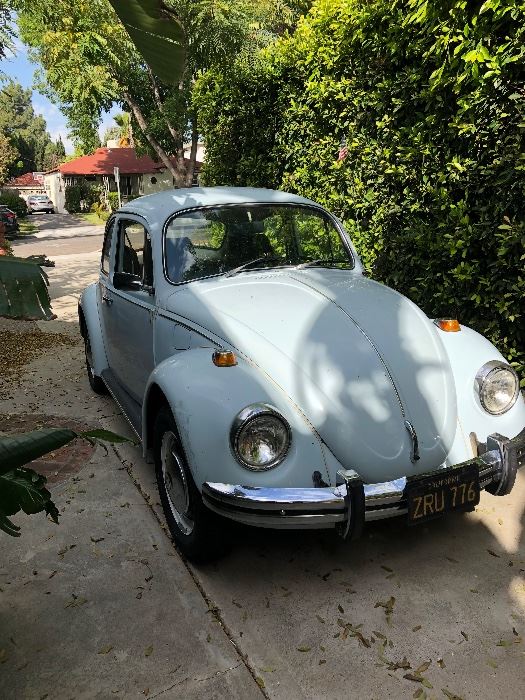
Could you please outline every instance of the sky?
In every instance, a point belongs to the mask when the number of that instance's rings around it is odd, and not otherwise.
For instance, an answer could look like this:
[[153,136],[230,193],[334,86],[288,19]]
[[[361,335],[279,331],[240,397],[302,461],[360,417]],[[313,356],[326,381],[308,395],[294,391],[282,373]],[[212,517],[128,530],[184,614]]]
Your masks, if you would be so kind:
[[[74,147],[68,136],[66,119],[57,106],[50,102],[48,98],[33,89],[32,100],[34,112],[43,116],[47,124],[47,130],[54,141],[60,136],[65,146],[67,154],[73,153]],[[17,39],[15,43],[14,54],[10,54],[6,59],[0,61],[0,71],[7,77],[19,82],[25,88],[32,88],[34,72],[38,68],[28,60],[26,47]],[[115,107],[109,112],[104,114],[99,131],[102,136],[106,128],[114,125],[112,115],[122,111]]]

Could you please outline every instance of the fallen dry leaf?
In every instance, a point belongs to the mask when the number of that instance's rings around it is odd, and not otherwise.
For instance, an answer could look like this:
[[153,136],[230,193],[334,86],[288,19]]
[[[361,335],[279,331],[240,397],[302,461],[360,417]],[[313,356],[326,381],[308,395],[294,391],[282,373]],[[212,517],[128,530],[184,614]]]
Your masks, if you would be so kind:
[[145,657],[150,657],[153,652],[153,646],[151,645],[146,648],[144,653]]
[[453,693],[447,689],[442,687],[442,691],[445,696],[451,700],[464,700],[461,697]]
[[487,549],[487,552],[492,556],[498,558],[500,558],[500,555],[499,555],[492,550],[491,549]]
[[114,647],[112,646],[114,645],[107,645],[103,647],[97,652],[97,654],[102,655],[108,654]]
[[423,663],[415,670],[416,675],[417,674],[422,674],[428,669],[431,664],[431,661],[428,661]]

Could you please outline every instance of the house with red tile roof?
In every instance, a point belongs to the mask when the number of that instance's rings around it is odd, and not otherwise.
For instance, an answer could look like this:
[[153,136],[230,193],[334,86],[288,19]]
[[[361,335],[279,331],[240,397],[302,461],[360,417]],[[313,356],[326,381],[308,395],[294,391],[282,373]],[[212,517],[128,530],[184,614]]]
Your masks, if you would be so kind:
[[[118,169],[122,202],[135,197],[175,187],[173,177],[163,163],[155,161],[148,155],[138,156],[134,148],[112,148],[104,147],[98,149],[92,154],[79,157],[68,161],[45,173],[44,178],[45,190],[59,212],[65,211],[65,187],[83,182],[101,186],[105,192],[117,192],[117,183],[115,177],[116,167]],[[197,160],[194,183],[196,186],[201,163]]]
[[28,172],[10,180],[1,188],[4,190],[15,192],[25,199],[30,195],[41,195],[46,194],[46,191],[44,183],[44,172]]

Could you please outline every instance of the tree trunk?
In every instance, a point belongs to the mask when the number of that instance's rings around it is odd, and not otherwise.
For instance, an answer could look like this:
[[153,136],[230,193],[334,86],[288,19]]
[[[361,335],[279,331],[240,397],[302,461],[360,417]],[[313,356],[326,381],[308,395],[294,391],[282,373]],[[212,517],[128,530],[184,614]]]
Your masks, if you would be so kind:
[[133,99],[129,93],[123,92],[123,98],[127,103],[133,114],[139,126],[150,145],[157,155],[160,160],[166,167],[172,175],[177,187],[184,186],[185,178],[185,173],[180,170],[180,164],[174,165],[162,147],[150,133],[146,121],[138,103]]
[[198,137],[197,118],[195,113],[192,120],[192,128],[191,147],[189,161],[186,167],[186,187],[190,187],[192,186],[195,170],[198,146]]

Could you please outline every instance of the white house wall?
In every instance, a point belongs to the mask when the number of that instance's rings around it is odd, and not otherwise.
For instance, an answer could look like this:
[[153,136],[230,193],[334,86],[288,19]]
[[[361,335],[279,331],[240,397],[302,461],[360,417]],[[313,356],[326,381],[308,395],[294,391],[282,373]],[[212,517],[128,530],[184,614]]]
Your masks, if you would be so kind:
[[46,193],[53,203],[57,212],[60,213],[65,213],[65,186],[61,174],[57,172],[53,172],[44,175],[44,184]]
[[[173,176],[167,171],[164,172],[148,173],[142,175],[142,181],[141,194],[146,195],[173,188]],[[157,180],[152,184],[151,180],[153,178]]]

